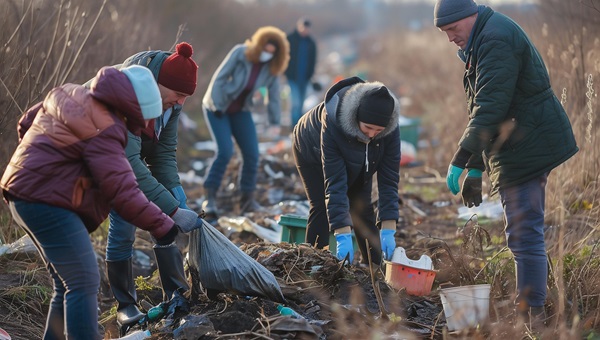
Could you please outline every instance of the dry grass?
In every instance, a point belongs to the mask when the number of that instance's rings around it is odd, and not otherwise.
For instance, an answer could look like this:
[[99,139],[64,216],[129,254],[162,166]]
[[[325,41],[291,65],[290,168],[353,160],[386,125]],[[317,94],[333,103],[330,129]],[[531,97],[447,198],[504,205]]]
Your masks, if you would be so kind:
[[[546,215],[548,227],[547,245],[551,268],[549,305],[554,314],[550,331],[560,338],[581,338],[592,331],[600,333],[600,266],[598,245],[600,224],[599,183],[600,163],[597,85],[600,81],[600,41],[595,10],[581,10],[581,3],[552,0],[543,9],[545,22],[520,20],[542,53],[552,78],[554,88],[568,112],[581,151],[565,164],[552,171],[547,188]],[[134,52],[148,47],[165,48],[173,43],[172,36],[163,37],[153,23],[151,9],[139,12],[139,1],[117,2],[7,0],[0,2],[0,11],[6,14],[0,20],[0,106],[0,130],[3,140],[0,150],[0,168],[4,168],[16,145],[15,124],[22,111],[41,99],[51,87],[67,82],[82,82],[92,77],[99,67],[118,62]],[[406,115],[422,118],[423,136],[431,145],[418,151],[426,166],[443,175],[467,121],[465,101],[461,83],[462,66],[444,35],[432,27],[418,32],[385,32],[364,42],[358,69],[365,70],[371,77],[387,84],[400,95],[411,98],[412,104],[404,109]],[[10,265],[20,283],[18,287],[0,291],[0,309],[14,311],[2,324],[17,323],[27,326],[37,338],[41,337],[50,284],[42,269],[31,269],[31,262],[11,260]],[[494,298],[501,302],[510,300],[514,285],[511,258],[500,246],[491,253],[478,249],[464,249],[470,253],[454,255],[468,280],[494,283]],[[200,24],[190,24],[191,36],[198,32],[208,43],[207,51],[199,50],[199,58],[214,57],[207,64],[215,67],[223,53],[233,44],[222,44],[229,30],[207,30]],[[3,204],[0,210],[0,239],[8,243],[20,238],[22,232],[13,226]],[[524,337],[521,329],[515,334],[508,334],[505,325],[490,325],[491,329],[473,334],[463,334],[464,338],[491,338]],[[245,17],[231,41],[243,40],[254,23]],[[494,315],[511,315],[512,306],[500,303],[494,310]],[[358,333],[354,329],[340,329],[341,334],[371,337],[379,335]],[[352,320],[358,316],[340,309],[340,319]],[[208,80],[209,67],[201,76],[204,83]],[[0,263],[4,269],[8,259],[2,256]],[[486,262],[474,275],[472,268]],[[393,326],[381,323],[381,332]],[[547,15],[550,10],[559,11],[561,15]],[[221,54],[209,52],[218,47]]]

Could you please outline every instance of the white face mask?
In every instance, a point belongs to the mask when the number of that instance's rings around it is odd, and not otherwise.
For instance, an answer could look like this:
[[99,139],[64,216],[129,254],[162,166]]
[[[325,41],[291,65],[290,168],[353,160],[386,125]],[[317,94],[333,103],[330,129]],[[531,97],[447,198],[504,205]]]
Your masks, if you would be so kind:
[[268,52],[264,51],[262,51],[260,56],[259,58],[260,62],[264,63],[270,61],[273,57],[274,56],[273,53]]

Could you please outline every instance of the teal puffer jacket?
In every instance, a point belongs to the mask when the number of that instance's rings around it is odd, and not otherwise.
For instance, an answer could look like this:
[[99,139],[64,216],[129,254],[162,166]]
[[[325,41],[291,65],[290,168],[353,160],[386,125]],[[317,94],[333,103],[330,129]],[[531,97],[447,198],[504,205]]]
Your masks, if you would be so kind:
[[509,18],[485,6],[480,6],[479,15],[473,29],[469,43],[465,51],[459,51],[459,55],[465,63],[464,85],[470,118],[468,126],[459,143],[460,147],[472,153],[469,164],[482,164],[484,158],[492,186],[492,194],[500,188],[513,186],[528,181],[545,173],[564,162],[578,151],[572,128],[567,115],[551,88],[549,76],[542,58],[521,27]]

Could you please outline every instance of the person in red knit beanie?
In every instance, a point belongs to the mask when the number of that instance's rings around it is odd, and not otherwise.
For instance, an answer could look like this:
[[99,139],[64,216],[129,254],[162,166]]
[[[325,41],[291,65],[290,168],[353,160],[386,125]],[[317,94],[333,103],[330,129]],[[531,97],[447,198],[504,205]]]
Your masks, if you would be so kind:
[[163,62],[158,75],[158,83],[174,91],[183,93],[191,96],[194,92],[196,87],[198,66],[191,58],[193,51],[192,46],[189,44],[184,42],[176,45],[176,53],[172,54]]
[[[141,65],[150,69],[158,85],[162,100],[163,113],[138,136],[129,134],[125,152],[138,181],[139,187],[146,196],[151,201],[180,225],[186,225],[192,228],[202,223],[197,213],[188,208],[185,194],[180,181],[176,159],[179,117],[185,100],[195,92],[197,81],[198,66],[192,58],[194,49],[188,42],[178,43],[174,52],[157,50],[139,52],[126,59],[122,64],[114,67],[122,68],[132,65]],[[136,228],[124,220],[114,209],[109,216],[109,230],[107,239],[106,258],[107,272],[111,289],[118,303],[117,310],[117,322],[122,336],[145,315],[138,308],[132,265],[133,259],[133,248]],[[154,247],[154,251],[163,291],[163,300],[178,299],[176,305],[186,309],[187,303],[182,294],[190,289],[184,274],[183,257],[175,242],[166,246]]]

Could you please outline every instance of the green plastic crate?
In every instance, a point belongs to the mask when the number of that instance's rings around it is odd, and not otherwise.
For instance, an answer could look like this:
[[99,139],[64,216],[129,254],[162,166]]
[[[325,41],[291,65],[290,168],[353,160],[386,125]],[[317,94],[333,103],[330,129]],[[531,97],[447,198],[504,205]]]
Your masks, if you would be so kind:
[[[281,242],[297,244],[306,242],[306,233],[307,217],[290,214],[282,215],[278,223],[282,226]],[[329,251],[334,254],[336,253],[337,243],[334,234],[330,232],[329,243]],[[353,245],[355,251],[358,251],[358,247],[354,233],[352,232]]]
[[419,135],[421,120],[417,118],[410,118],[410,124],[403,124],[399,126],[400,135],[400,139],[407,142],[411,143],[416,149],[418,145]]

